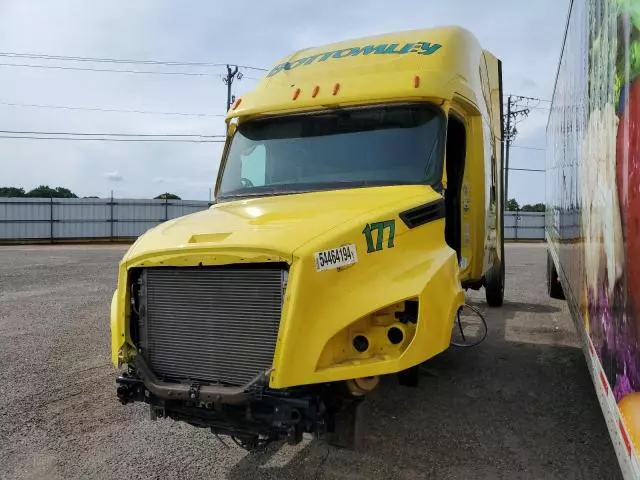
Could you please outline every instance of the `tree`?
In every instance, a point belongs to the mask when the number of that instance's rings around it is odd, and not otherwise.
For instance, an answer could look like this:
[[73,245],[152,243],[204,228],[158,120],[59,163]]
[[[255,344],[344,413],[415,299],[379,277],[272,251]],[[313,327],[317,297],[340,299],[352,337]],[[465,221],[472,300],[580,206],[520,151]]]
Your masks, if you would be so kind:
[[0,197],[23,197],[25,196],[25,192],[24,188],[18,187],[0,187]]
[[170,193],[167,192],[159,195],[154,198],[157,199],[163,199],[178,200],[182,200],[180,199],[182,198],[177,195]]
[[520,209],[520,207],[518,203],[515,199],[511,199],[507,201],[505,207],[506,207],[506,211],[519,211]]
[[536,203],[538,204],[526,204],[522,206],[521,211],[526,212],[545,212],[546,208],[545,204],[541,203]]
[[52,188],[47,185],[41,185],[26,193],[26,197],[47,198],[78,198],[78,196],[72,192],[68,188],[60,187]]
[[56,189],[57,198],[78,198],[78,196],[68,189],[63,187],[56,187],[55,191]]

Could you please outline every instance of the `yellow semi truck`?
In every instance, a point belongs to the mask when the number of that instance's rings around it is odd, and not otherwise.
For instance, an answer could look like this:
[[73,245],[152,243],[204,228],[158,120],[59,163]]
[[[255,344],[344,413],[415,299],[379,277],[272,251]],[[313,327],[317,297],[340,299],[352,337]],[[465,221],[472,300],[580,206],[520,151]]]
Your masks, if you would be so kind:
[[502,171],[502,89],[500,61],[482,48],[472,33],[454,26],[373,36],[299,51],[273,66],[255,90],[235,102],[226,116],[227,136],[215,189],[215,203],[208,210],[160,224],[140,237],[122,259],[111,309],[112,359],[115,366],[129,366],[117,379],[119,400],[148,402],[153,417],[168,417],[229,435],[248,448],[283,436],[297,443],[305,432],[330,435],[335,443],[351,444],[359,403],[383,375],[399,373],[403,384],[415,383],[417,365],[449,348],[454,320],[464,304],[464,288],[485,289],[489,306],[502,305],[504,286]]

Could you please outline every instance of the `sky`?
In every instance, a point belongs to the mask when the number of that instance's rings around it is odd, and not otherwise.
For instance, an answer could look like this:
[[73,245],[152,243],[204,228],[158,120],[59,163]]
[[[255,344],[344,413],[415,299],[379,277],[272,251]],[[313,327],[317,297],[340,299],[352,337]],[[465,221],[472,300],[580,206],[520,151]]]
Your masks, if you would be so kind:
[[[549,100],[552,95],[569,0],[538,0],[534,2],[499,0],[398,1],[308,1],[272,0],[268,2],[241,0],[227,2],[160,0],[28,0],[0,0],[0,130],[35,132],[95,132],[224,135],[223,115],[226,109],[226,88],[221,79],[227,67],[178,67],[80,62],[1,56],[8,53],[122,59],[227,63],[267,69],[282,57],[298,49],[374,34],[445,25],[458,25],[473,31],[483,46],[503,61],[504,91],[509,93]],[[112,142],[12,139],[0,138],[0,186],[21,186],[28,190],[42,184],[67,187],[81,196],[148,198],[167,191],[187,199],[207,200],[214,184],[222,148],[220,143]],[[518,126],[518,136],[511,151],[511,168],[545,169],[545,131],[549,104],[541,101]],[[510,171],[509,196],[523,204],[544,202],[544,173]],[[233,84],[233,93],[238,96],[256,86],[263,71],[242,68],[243,78]],[[206,75],[158,75],[71,70],[67,67],[197,73]],[[81,108],[190,114],[182,115],[77,110]],[[63,67],[43,69],[32,65]]]

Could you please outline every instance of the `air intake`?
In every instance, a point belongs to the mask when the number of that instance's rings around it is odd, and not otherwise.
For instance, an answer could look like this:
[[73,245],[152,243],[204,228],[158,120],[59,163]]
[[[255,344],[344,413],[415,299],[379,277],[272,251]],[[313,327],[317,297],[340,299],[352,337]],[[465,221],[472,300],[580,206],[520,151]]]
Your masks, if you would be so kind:
[[439,219],[445,218],[446,214],[445,201],[442,199],[413,208],[400,213],[399,216],[409,228],[414,228]]

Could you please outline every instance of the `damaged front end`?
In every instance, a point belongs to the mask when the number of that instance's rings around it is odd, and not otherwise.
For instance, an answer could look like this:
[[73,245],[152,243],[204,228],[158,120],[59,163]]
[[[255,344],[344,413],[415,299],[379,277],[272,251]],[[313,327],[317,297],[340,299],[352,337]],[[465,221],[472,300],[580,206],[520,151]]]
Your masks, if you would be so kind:
[[[344,405],[327,405],[324,399],[337,399],[335,392],[331,392],[331,386],[298,389],[274,390],[267,388],[264,374],[247,385],[238,387],[203,385],[198,382],[169,383],[160,381],[147,369],[148,377],[142,372],[149,367],[140,367],[143,362],[135,362],[128,371],[117,378],[117,396],[123,404],[131,402],[145,402],[149,404],[151,419],[166,418],[185,422],[197,427],[208,428],[215,434],[230,436],[245,448],[250,449],[285,437],[290,444],[299,444],[305,432],[321,436],[335,429],[326,421],[333,418],[332,413],[345,412]],[[350,403],[359,403],[358,399],[352,399]]]
[[[269,384],[288,275],[288,266],[285,262],[204,267],[173,267],[133,268],[128,271],[130,297],[129,336],[135,350],[127,357],[127,370],[117,378],[117,396],[121,403],[144,402],[150,405],[151,419],[169,418],[212,430],[213,434],[231,436],[239,445],[249,449],[283,438],[293,444],[300,442],[305,432],[320,436],[334,432],[336,419],[349,415],[353,416],[361,398],[350,393],[344,385],[328,383],[281,389],[270,388]],[[355,439],[346,439],[346,446],[352,445]]]
[[[120,264],[118,286],[111,305],[112,362],[128,369],[117,379],[119,399],[124,403],[139,401],[149,403],[153,418],[171,418],[231,436],[249,448],[281,437],[297,443],[305,432],[349,448],[356,448],[359,405],[383,375],[400,373],[401,384],[406,373],[449,347],[453,318],[465,299],[459,283],[456,254],[444,241],[441,197],[429,187],[405,186],[305,194],[218,204],[209,210],[183,218],[148,232],[132,247]],[[333,206],[328,210],[318,210],[319,202]]]

